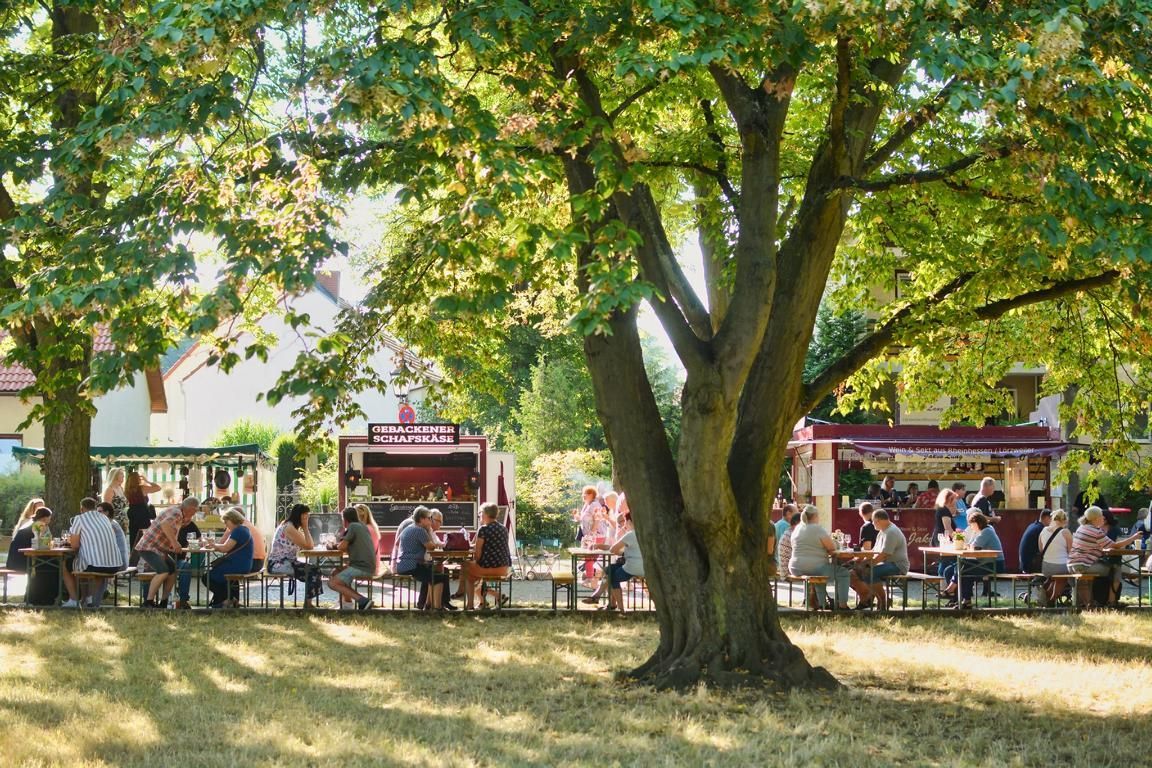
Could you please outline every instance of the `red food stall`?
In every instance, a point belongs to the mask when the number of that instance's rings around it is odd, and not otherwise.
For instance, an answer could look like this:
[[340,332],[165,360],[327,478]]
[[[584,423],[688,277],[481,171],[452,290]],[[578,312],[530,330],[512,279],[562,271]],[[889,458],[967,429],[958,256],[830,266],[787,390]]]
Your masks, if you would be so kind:
[[380,528],[385,547],[390,547],[396,527],[419,505],[437,508],[444,515],[444,531],[476,528],[479,504],[489,501],[497,502],[512,534],[514,528],[513,515],[515,492],[515,458],[513,454],[490,450],[487,436],[462,434],[458,424],[381,423],[368,425],[367,434],[339,437],[340,507],[352,503],[367,504]]
[[[942,490],[963,481],[968,491],[978,491],[982,477],[992,477],[1003,499],[995,509],[1003,519],[996,527],[1010,572],[1018,570],[1017,549],[1024,529],[1039,516],[1039,509],[1063,501],[1053,497],[1053,465],[1069,448],[1057,431],[1042,426],[941,428],[918,425],[902,426],[814,424],[796,430],[789,445],[795,498],[815,504],[832,523],[831,530],[840,529],[857,541],[861,522],[855,508],[861,498],[842,492],[842,481],[851,478],[856,488],[869,478],[877,482],[892,476],[897,491],[904,494],[911,482],[924,491],[929,480],[936,480]],[[928,545],[934,522],[934,508],[892,507],[893,521],[907,536],[913,569],[921,569],[923,561],[918,548]]]

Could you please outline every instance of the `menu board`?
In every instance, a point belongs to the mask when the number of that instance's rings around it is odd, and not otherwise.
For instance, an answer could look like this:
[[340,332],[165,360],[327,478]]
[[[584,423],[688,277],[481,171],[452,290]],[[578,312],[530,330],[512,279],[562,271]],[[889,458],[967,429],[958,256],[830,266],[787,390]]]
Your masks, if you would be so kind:
[[383,528],[395,528],[405,519],[411,516],[416,507],[423,505],[431,509],[438,509],[444,516],[443,529],[454,529],[464,527],[470,529],[476,527],[476,502],[448,501],[419,502],[385,502],[373,501],[366,503],[378,525]]

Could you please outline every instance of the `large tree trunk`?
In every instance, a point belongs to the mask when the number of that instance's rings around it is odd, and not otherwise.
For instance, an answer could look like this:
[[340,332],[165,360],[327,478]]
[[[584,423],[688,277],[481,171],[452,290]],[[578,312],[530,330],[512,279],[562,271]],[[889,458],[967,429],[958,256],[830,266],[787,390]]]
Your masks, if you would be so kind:
[[823,668],[813,668],[781,630],[771,590],[770,563],[766,555],[768,518],[762,514],[749,515],[738,509],[725,466],[735,428],[735,403],[722,401],[711,382],[690,380],[685,388],[684,417],[679,463],[673,460],[645,372],[633,311],[614,317],[611,336],[589,336],[584,344],[598,406],[618,472],[632,511],[661,630],[659,647],[650,659],[631,674],[638,679],[662,687],[682,688],[702,681],[722,685],[767,685],[781,690],[796,687],[836,687],[836,681]]
[[89,449],[92,418],[77,392],[75,399],[77,407],[45,421],[44,426],[45,440],[43,466],[45,477],[45,504],[55,512],[53,528],[63,531],[69,527],[71,519],[78,511],[80,499],[92,492],[91,483],[91,464]]

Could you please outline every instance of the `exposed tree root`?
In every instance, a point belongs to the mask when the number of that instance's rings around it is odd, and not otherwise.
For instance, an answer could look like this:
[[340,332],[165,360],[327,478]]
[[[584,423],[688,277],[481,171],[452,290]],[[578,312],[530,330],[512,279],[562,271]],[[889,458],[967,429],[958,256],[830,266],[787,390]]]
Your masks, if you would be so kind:
[[761,689],[776,692],[795,690],[836,690],[842,686],[824,667],[812,667],[797,647],[786,642],[771,642],[762,657],[743,665],[734,665],[729,657],[717,650],[704,651],[700,648],[666,659],[658,652],[638,668],[621,675],[621,679],[661,690],[687,690],[701,684],[720,689]]

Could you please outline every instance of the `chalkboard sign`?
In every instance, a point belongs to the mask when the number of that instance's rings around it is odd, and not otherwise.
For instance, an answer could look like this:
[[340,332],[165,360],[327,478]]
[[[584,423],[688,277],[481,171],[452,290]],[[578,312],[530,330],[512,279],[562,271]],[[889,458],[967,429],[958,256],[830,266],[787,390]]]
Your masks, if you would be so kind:
[[474,502],[443,502],[367,502],[378,525],[383,528],[395,528],[405,519],[410,517],[415,508],[421,505],[440,510],[444,517],[443,529],[472,528],[476,526],[476,508]]

